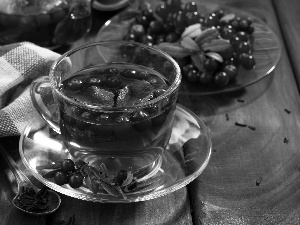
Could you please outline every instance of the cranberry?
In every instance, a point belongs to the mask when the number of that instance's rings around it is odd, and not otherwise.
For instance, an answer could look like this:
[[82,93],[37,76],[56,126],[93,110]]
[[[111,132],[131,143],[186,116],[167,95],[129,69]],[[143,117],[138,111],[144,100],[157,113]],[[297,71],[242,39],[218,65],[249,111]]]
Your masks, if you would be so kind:
[[78,77],[74,77],[69,79],[68,78],[66,85],[67,89],[71,90],[72,91],[78,91],[82,89],[85,85],[85,79]]
[[103,74],[115,75],[119,74],[119,73],[118,69],[114,68],[108,68],[104,70],[103,69]]
[[175,28],[177,31],[177,32],[181,33],[186,28],[186,24],[185,15],[181,12],[183,11],[179,11],[179,12],[175,14],[175,18],[174,23]]
[[219,52],[218,53],[222,56],[223,60],[228,60],[233,57],[233,49],[230,45],[229,47],[224,50],[225,51]]
[[72,116],[73,114],[76,118],[77,115],[77,117],[81,115],[83,113],[83,109],[80,108],[75,106],[71,106],[70,109],[71,113],[72,111]]
[[199,72],[195,69],[191,70],[190,70],[187,75],[187,78],[189,82],[193,83],[197,83],[199,80],[199,76],[200,76]]
[[175,28],[172,22],[167,22],[163,25],[164,27],[164,29],[163,30],[165,34],[169,33],[174,31]]
[[186,15],[186,24],[187,26],[195,24],[200,22],[200,16],[198,12],[188,12]]
[[250,42],[244,42],[240,43],[237,49],[236,50],[236,51],[238,54],[247,53],[249,54],[251,51],[251,44],[248,43]]
[[61,162],[61,166],[60,166],[62,171],[66,173],[71,172],[75,170],[75,163],[70,159],[65,159]]
[[239,62],[242,67],[247,70],[252,70],[255,66],[255,60],[253,56],[246,53],[244,53],[239,56]]
[[68,181],[67,175],[63,172],[61,171],[59,171],[55,173],[54,178],[54,182],[59,185],[63,185],[67,183]]
[[161,34],[157,36],[156,35],[155,42],[157,44],[158,44],[162,43],[166,41],[166,37],[165,34]]
[[117,88],[121,87],[123,83],[119,76],[110,76],[106,79],[105,84],[107,88]]
[[166,20],[168,15],[169,11],[167,8],[165,3],[161,3],[161,4],[157,6],[155,12],[156,12],[156,16],[157,15],[163,19],[164,20]]
[[233,36],[230,40],[230,42],[234,50],[236,50],[240,44],[241,43],[242,43],[241,39],[237,36]]
[[108,114],[102,114],[98,116],[95,118],[96,123],[101,124],[108,124],[112,122],[111,116]]
[[94,116],[92,112],[86,111],[81,114],[81,118],[86,121],[87,120],[93,120],[94,118]]
[[226,85],[228,84],[230,79],[229,78],[228,74],[227,74],[224,72],[219,72],[215,75],[214,80],[214,82],[217,86],[222,87],[228,86]]
[[230,80],[232,80],[238,75],[238,71],[236,67],[237,66],[231,65],[226,65],[223,70],[229,77]]
[[208,56],[204,63],[204,68],[209,71],[213,71],[212,72],[217,70],[219,66],[219,62],[216,61],[216,60],[209,57]]
[[224,15],[224,11],[221,9],[215,11],[214,12],[219,19],[221,19]]
[[196,68],[195,67],[193,64],[189,64],[185,66],[182,68],[182,75],[183,77],[187,77],[189,72],[190,71]]
[[137,37],[132,33],[128,33],[126,37],[124,38],[128,41],[135,41],[133,42],[139,41]]
[[116,177],[116,185],[121,186],[123,183],[127,178],[128,172],[125,170],[121,170],[117,172]]
[[175,12],[181,10],[181,0],[168,0],[164,3],[166,3],[166,6],[169,11]]
[[233,29],[228,28],[224,28],[222,32],[221,33],[221,37],[227,40],[230,40],[234,37],[235,33],[233,30]]
[[232,29],[239,30],[240,24],[240,22],[241,18],[239,17],[234,18],[231,22],[231,26],[234,28]]
[[122,165],[121,161],[118,158],[114,157],[106,157],[108,158],[104,159],[103,163],[104,163],[106,167],[109,172],[113,172],[117,173],[120,169]]
[[121,115],[115,118],[115,125],[113,126],[114,132],[116,135],[122,138],[123,137],[130,135],[130,134],[132,130],[132,125],[130,123],[130,118],[128,116],[124,115]]
[[137,111],[131,115],[131,120],[135,122],[133,126],[136,129],[134,130],[141,131],[139,132],[145,131],[151,128],[151,120],[149,120],[149,114],[146,112],[142,110],[139,110]]
[[163,30],[163,26],[160,21],[154,20],[156,21],[151,21],[149,25],[148,31],[150,35],[155,35],[160,34]]
[[184,13],[191,12],[196,12],[198,11],[197,6],[197,4],[193,1],[191,2],[189,2],[185,4],[184,9]]
[[199,79],[200,84],[207,85],[212,83],[214,77],[213,77],[212,73],[211,73],[207,71],[204,71],[200,74]]
[[219,20],[217,16],[215,15],[217,14],[212,13],[214,14],[207,15],[204,20],[204,26],[206,27],[210,27],[219,25]]
[[142,25],[144,28],[148,27],[148,26],[151,21],[148,20],[145,16],[141,15],[137,16],[136,19],[137,23]]
[[239,33],[238,31],[236,35],[240,38],[240,40],[244,42],[248,42],[249,40],[249,36],[246,32],[242,31],[239,31]]
[[86,82],[86,87],[95,86],[103,86],[105,82],[106,78],[107,77],[102,76],[96,77],[97,76],[93,76],[89,78],[88,78]]
[[239,24],[239,29],[242,31],[248,32],[247,31],[250,25],[248,20],[244,19],[242,19]]
[[151,8],[147,7],[142,10],[142,15],[146,17],[148,21],[152,21],[154,18],[153,14],[153,10]]
[[180,37],[180,35],[176,32],[173,32],[169,33],[166,37],[166,41],[170,43],[173,43],[177,41]]
[[144,35],[142,39],[142,43],[146,44],[147,45],[152,46],[154,44],[154,40],[152,36],[150,35]]
[[69,185],[73,188],[78,188],[82,186],[83,184],[84,177],[80,174],[74,174],[70,176],[68,181]]
[[131,28],[131,29],[130,33],[133,34],[136,40],[139,40],[144,36],[145,32],[144,26],[140,24],[134,24]]

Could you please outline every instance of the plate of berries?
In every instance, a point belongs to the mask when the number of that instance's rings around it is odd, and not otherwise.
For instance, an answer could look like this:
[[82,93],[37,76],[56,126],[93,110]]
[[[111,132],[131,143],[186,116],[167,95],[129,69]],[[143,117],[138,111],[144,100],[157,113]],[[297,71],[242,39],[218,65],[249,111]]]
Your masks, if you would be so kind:
[[278,37],[265,22],[249,13],[236,8],[208,3],[202,4],[198,1],[180,0],[170,0],[166,1],[157,0],[149,2],[139,1],[136,5],[132,5],[105,23],[96,36],[98,41],[116,40],[124,40],[144,43],[164,51],[173,57],[178,63],[182,72],[182,81],[179,94],[204,95],[223,93],[239,90],[259,81],[270,74],[275,68],[279,61],[281,54],[281,46]]

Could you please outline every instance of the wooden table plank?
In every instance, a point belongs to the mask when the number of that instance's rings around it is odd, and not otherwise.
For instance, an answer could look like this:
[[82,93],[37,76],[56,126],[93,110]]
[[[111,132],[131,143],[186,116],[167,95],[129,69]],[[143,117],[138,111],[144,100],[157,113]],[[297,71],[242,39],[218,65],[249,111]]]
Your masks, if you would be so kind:
[[300,59],[300,32],[300,22],[299,24],[300,16],[299,12],[300,8],[300,1],[296,0],[283,1],[277,0],[273,0],[276,11],[277,11],[279,24],[281,25],[282,33],[283,37],[284,37],[288,52],[291,61],[295,76],[299,86],[300,84],[300,63],[299,65]]
[[[298,148],[299,144],[300,105],[298,91],[289,59],[283,43],[276,17],[271,0],[260,1],[256,0],[213,0],[212,2],[240,8],[251,13],[267,22],[279,37],[283,45],[283,53],[280,63],[272,75],[244,90],[235,93],[203,97],[179,96],[179,101],[192,110],[204,121],[211,131],[214,151],[210,162],[203,174],[187,188],[183,188],[169,195],[156,199],[144,202],[127,204],[106,204],[86,202],[61,195],[63,202],[62,207],[54,214],[44,218],[32,218],[10,208],[9,203],[12,194],[7,180],[3,172],[0,177],[2,193],[9,193],[1,195],[0,208],[0,224],[34,224],[49,225],[61,219],[67,219],[75,213],[76,224],[103,224],[267,224],[299,224],[300,196],[299,186],[300,182],[300,160]],[[73,45],[73,47],[93,40],[98,29],[94,28],[91,35]],[[236,121],[254,126],[256,130],[234,126]],[[97,19],[109,18],[112,14],[99,12]],[[18,154],[17,142],[9,148],[11,153]],[[7,169],[0,158],[0,171]],[[284,109],[289,109],[291,113],[287,113]],[[205,4],[206,0],[198,0]],[[246,102],[238,102],[241,98]],[[190,213],[192,210],[193,218]]]
[[[226,5],[238,7],[264,19],[279,37],[283,45],[281,61],[271,76],[237,93],[203,97],[179,96],[179,102],[192,109],[206,124],[212,132],[213,151],[211,160],[201,176],[189,186],[195,224],[299,224],[300,198],[300,175],[299,168],[300,162],[299,145],[300,101],[297,87],[286,50],[282,38],[274,9],[271,1],[243,1],[231,0],[223,1],[213,1]],[[255,131],[244,127],[235,126],[235,121],[256,127]],[[286,113],[285,109],[289,109],[290,113]],[[241,102],[237,100],[242,99],[246,102]]]

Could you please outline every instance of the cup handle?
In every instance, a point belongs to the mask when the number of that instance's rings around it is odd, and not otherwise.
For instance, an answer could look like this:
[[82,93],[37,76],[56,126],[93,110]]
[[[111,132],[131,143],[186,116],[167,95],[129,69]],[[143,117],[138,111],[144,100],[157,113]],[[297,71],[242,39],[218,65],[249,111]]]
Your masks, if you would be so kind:
[[61,133],[59,125],[59,114],[58,105],[53,95],[52,89],[50,83],[49,77],[48,76],[44,76],[36,79],[31,83],[30,90],[31,99],[35,108],[40,115],[48,124],[54,131],[60,134]]

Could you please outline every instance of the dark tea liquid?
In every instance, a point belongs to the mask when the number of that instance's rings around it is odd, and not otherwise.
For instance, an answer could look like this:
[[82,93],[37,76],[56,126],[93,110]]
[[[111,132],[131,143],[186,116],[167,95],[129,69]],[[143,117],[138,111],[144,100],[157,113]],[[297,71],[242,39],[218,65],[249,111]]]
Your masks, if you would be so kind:
[[88,106],[97,106],[93,109],[69,104],[59,98],[59,103],[62,107],[60,113],[61,120],[60,125],[61,132],[65,139],[65,145],[74,159],[80,158],[92,165],[98,165],[104,163],[110,172],[114,173],[121,169],[131,169],[134,171],[144,168],[156,168],[161,161],[161,155],[167,144],[171,134],[173,122],[173,116],[176,102],[175,98],[166,98],[161,100],[157,103],[142,105],[146,102],[149,102],[163,94],[169,87],[168,82],[158,73],[148,68],[139,66],[132,64],[110,64],[84,69],[74,74],[69,78],[62,82],[61,91],[75,102],[79,102]]

